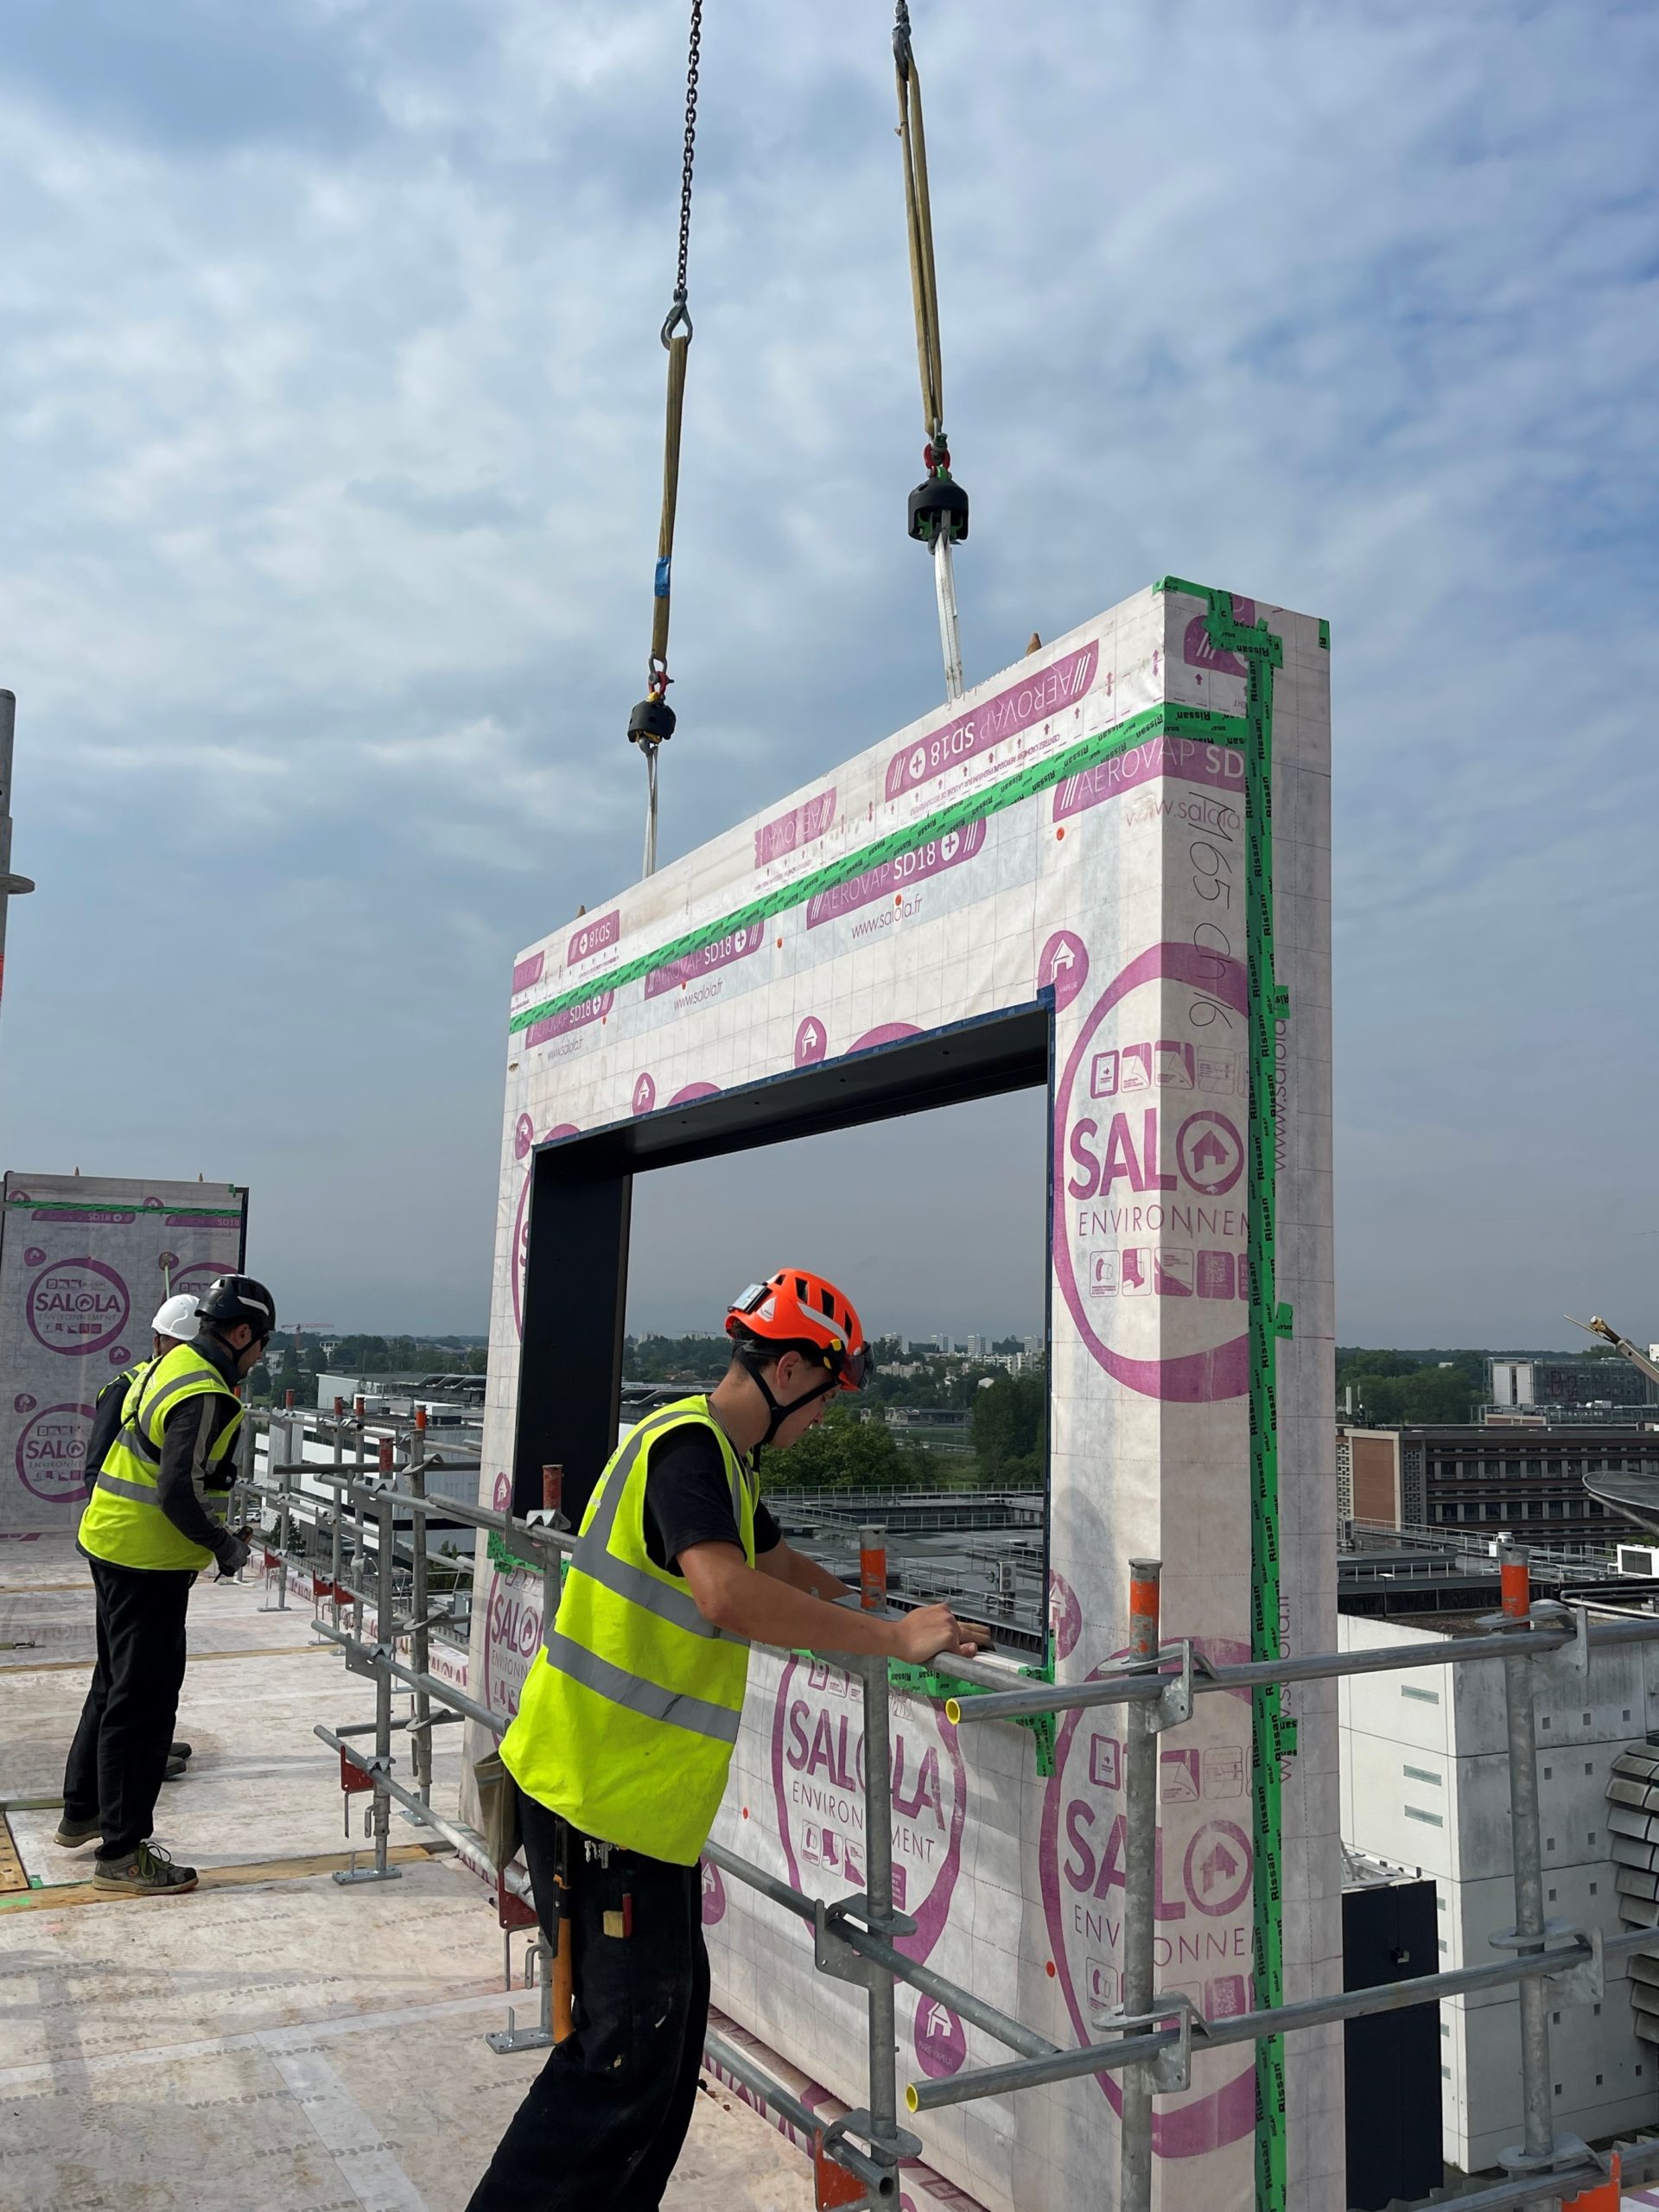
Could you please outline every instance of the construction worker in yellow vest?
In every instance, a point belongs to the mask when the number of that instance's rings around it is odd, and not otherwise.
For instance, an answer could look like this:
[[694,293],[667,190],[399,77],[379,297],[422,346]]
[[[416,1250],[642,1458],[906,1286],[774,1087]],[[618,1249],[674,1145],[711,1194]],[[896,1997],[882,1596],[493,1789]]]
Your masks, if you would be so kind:
[[861,1389],[872,1365],[857,1315],[841,1291],[808,1270],[788,1268],[743,1293],[726,1315],[732,1363],[715,1389],[653,1411],[623,1439],[588,1501],[560,1602],[499,1751],[518,1789],[525,1857],[543,1929],[556,1928],[563,1882],[571,1930],[574,2031],[557,2045],[502,2139],[467,2212],[655,2212],[678,2157],[694,2111],[709,1995],[697,1860],[721,1803],[742,1712],[750,1643],[827,1653],[882,1655],[918,1663],[978,1648],[944,1604],[894,1620],[836,1603],[855,1594],[830,1571],[790,1548],[756,1491],[760,1448],[787,1449],[821,1420],[830,1393]]
[[[193,1292],[169,1294],[151,1319],[151,1355],[112,1377],[97,1394],[83,1470],[87,1497],[91,1498],[105,1457],[123,1426],[126,1400],[133,1383],[143,1376],[152,1364],[180,1344],[189,1343],[198,1332],[197,1296]],[[83,1716],[84,1732],[79,1730],[69,1759],[79,1796],[96,1796],[97,1724]],[[184,1775],[193,1746],[176,1738],[169,1744],[164,1780],[174,1781]],[[72,1845],[80,1840],[72,1835],[56,1839]]]
[[189,1594],[199,1571],[216,1564],[222,1577],[234,1575],[249,1557],[249,1545],[225,1525],[225,1499],[234,1478],[233,1447],[243,1416],[236,1386],[259,1358],[276,1322],[274,1299],[255,1278],[233,1274],[214,1281],[195,1306],[196,1333],[147,1365],[128,1387],[121,1427],[105,1453],[79,1527],[78,1544],[91,1563],[97,1599],[98,1662],[66,1770],[63,1814],[54,1840],[70,1848],[99,1839],[92,1879],[99,1889],[131,1895],[172,1894],[194,1889],[198,1877],[150,1840],[156,1801],[165,1773],[186,1660],[185,1623]]
[[123,1425],[126,1399],[132,1384],[146,1372],[149,1367],[180,1344],[191,1342],[198,1330],[196,1294],[181,1292],[167,1298],[151,1319],[151,1355],[111,1377],[99,1391],[94,1401],[93,1418],[87,1440],[84,1474],[87,1496],[92,1495],[106,1453]]

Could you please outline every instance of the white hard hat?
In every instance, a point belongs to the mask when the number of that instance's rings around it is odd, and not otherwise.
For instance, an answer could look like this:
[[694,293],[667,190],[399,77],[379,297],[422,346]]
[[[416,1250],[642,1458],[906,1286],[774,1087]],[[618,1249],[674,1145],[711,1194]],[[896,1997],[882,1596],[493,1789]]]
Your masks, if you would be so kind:
[[168,1297],[157,1310],[152,1319],[151,1327],[154,1333],[188,1342],[198,1334],[198,1300],[195,1294],[181,1293]]

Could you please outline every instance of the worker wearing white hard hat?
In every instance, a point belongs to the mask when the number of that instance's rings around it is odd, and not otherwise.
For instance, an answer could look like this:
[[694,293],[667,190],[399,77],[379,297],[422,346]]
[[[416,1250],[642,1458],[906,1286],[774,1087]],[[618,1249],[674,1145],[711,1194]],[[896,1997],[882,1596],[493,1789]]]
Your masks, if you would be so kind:
[[198,1299],[194,1293],[177,1293],[167,1298],[155,1313],[151,1324],[155,1352],[157,1357],[177,1344],[192,1341],[198,1331]]
[[198,1299],[194,1293],[177,1293],[166,1297],[151,1320],[152,1344],[149,1357],[134,1363],[108,1381],[97,1394],[83,1471],[89,1497],[109,1448],[119,1431],[127,1393],[155,1362],[180,1344],[191,1342],[198,1332]]

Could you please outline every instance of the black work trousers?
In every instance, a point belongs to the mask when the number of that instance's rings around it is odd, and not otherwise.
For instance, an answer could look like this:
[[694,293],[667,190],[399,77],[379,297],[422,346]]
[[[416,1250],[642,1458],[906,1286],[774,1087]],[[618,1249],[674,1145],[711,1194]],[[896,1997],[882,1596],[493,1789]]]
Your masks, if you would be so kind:
[[186,1615],[194,1571],[148,1571],[127,1568],[92,1557],[88,1560],[96,1588],[96,1668],[67,1763],[64,1784],[65,1817],[79,1821],[102,1817],[103,1834],[98,1858],[110,1860],[126,1856],[151,1834],[156,1802],[162,1783],[186,1664]]
[[[580,1831],[573,1831],[571,1854],[575,2032],[553,2050],[513,2120],[468,2205],[468,2212],[657,2212],[689,2129],[696,2094],[709,1996],[709,1964],[702,1931],[700,1871],[611,1848],[608,1866],[589,1854]],[[520,1791],[525,1859],[543,1929],[552,1941],[556,1816]]]

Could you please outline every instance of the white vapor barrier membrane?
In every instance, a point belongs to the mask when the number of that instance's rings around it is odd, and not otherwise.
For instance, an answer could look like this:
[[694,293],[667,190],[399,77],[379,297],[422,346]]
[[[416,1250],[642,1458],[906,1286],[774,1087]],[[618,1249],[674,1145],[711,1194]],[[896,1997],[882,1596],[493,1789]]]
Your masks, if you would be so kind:
[[152,1314],[170,1293],[203,1290],[217,1275],[240,1267],[247,1194],[239,1185],[7,1173],[0,1212],[0,1535],[74,1529],[84,1498],[85,1447],[97,1394],[111,1376],[150,1353]]
[[[1247,1274],[1243,661],[1210,641],[1206,598],[1169,581],[1127,601],[527,949],[513,973],[481,1497],[499,1505],[511,1485],[529,1175],[537,1146],[1016,1007],[1051,1007],[1054,1026],[1050,1281],[1052,1618],[1059,1681],[1106,1670],[1126,1645],[1128,1559],[1162,1557],[1165,1637],[1192,1637],[1217,1662],[1249,1656],[1251,1573]],[[1061,1717],[1052,1775],[1039,1774],[1030,1732],[1005,1724],[951,1729],[931,1700],[893,1694],[896,1900],[919,1924],[903,1948],[1065,2045],[1088,2039],[1121,1993],[1123,1727],[1118,1708]],[[1289,1001],[1278,1035],[1278,1299],[1294,1308],[1294,1333],[1278,1344],[1281,1644],[1288,1650],[1335,1648],[1335,1522],[1330,1037],[1329,652],[1317,620],[1234,597],[1234,615],[1283,639],[1272,725],[1277,977]],[[1212,1694],[1162,1744],[1157,1978],[1214,2018],[1252,2004],[1251,1720],[1248,1700]],[[843,1896],[862,1881],[861,1702],[836,1668],[758,1652],[718,1840],[815,1895]],[[1103,2076],[930,2113],[921,2123],[929,2162],[989,2207],[1062,2212],[1116,2201],[1118,2088]],[[810,1934],[733,1881],[708,1874],[704,1907],[720,2005],[853,2103],[865,2099],[863,1995],[814,1972]],[[1317,1684],[1286,1692],[1298,1748],[1282,1762],[1284,1987],[1290,1999],[1341,1986],[1335,1697]],[[1154,2200],[1169,2212],[1243,2212],[1253,2203],[1254,2063],[1248,2045],[1199,2060],[1190,2092],[1157,2101]],[[1300,2036],[1288,2053],[1287,2202],[1302,2212],[1338,2202],[1343,2152],[1340,2031]],[[541,1635],[539,1579],[499,1573],[480,1552],[472,1680],[510,1709]],[[977,2030],[899,1988],[900,2082],[1007,2058]],[[708,1285],[711,1328],[733,1286]]]

